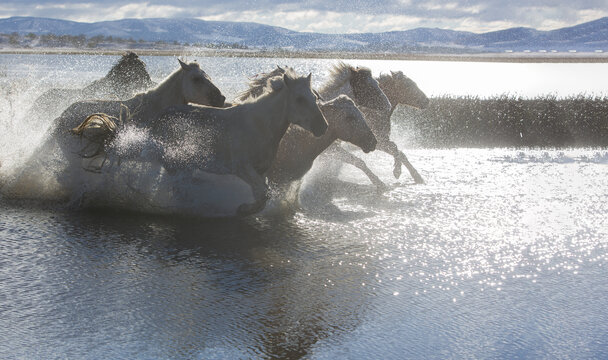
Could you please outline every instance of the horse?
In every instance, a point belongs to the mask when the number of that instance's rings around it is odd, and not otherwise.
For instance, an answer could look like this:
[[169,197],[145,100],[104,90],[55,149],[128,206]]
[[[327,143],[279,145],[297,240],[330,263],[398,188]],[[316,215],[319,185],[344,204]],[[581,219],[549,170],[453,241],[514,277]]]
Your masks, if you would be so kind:
[[290,124],[297,124],[317,137],[325,134],[328,128],[327,122],[317,103],[317,98],[311,88],[311,75],[299,78],[293,70],[289,69],[281,76],[269,78],[262,94],[228,108],[217,108],[202,106],[178,106],[167,109],[155,122],[152,127],[151,135],[165,147],[161,163],[171,173],[180,170],[190,171],[196,169],[215,174],[226,175],[235,175],[250,185],[254,200],[253,203],[243,203],[238,206],[236,215],[245,216],[261,211],[266,204],[269,189],[266,180],[266,174],[273,162],[278,150],[280,142]]
[[[341,95],[345,95],[354,100],[357,105],[381,111],[390,111],[391,107],[391,103],[381,89],[377,80],[373,78],[372,74],[370,69],[365,67],[356,67],[342,62],[333,65],[330,71],[329,80],[324,83],[316,93],[320,97],[326,99],[332,99]],[[249,88],[240,95],[237,100],[242,101],[259,96],[264,90],[266,80],[271,77],[281,75],[286,71],[277,65],[277,68],[268,73],[259,75],[250,82]]]
[[90,100],[77,102],[69,106],[54,122],[55,132],[59,131],[64,133],[78,125],[90,114],[101,113],[117,118],[121,117],[121,109],[129,109],[129,120],[136,123],[150,122],[158,116],[164,108],[176,105],[184,105],[190,103],[220,107],[224,105],[225,98],[220,91],[212,82],[210,77],[195,62],[187,64],[178,59],[180,67],[171,74],[155,88],[124,101],[114,100]]
[[[391,103],[381,89],[377,80],[373,78],[372,74],[370,69],[365,67],[357,67],[343,62],[339,62],[330,68],[330,74],[329,78],[316,93],[322,98],[334,99],[342,95],[344,95],[355,101],[355,105],[362,106],[378,111],[387,112],[391,111]],[[285,71],[282,67],[278,67],[268,74],[262,74],[251,81],[249,89],[242,93],[238,100],[242,101],[259,95],[263,89],[263,85],[267,78],[281,74]],[[311,168],[307,165],[302,165],[302,169],[307,171]],[[306,163],[312,163],[315,158],[307,160]],[[358,126],[363,129],[367,128],[367,124],[364,128],[360,123]],[[300,174],[295,177],[300,178],[305,174]],[[286,137],[286,141],[290,141],[291,137]],[[287,143],[284,148],[290,148]],[[329,137],[324,140],[331,139]]]
[[[19,191],[19,182],[32,183],[28,176],[33,176],[28,169],[34,169],[40,161],[40,157],[47,160],[49,156],[57,161],[62,160],[60,165],[61,169],[59,181],[63,188],[71,189],[74,172],[80,170],[83,162],[82,158],[97,155],[98,151],[94,154],[82,154],[89,151],[90,141],[74,135],[81,135],[92,128],[101,126],[100,133],[113,133],[114,122],[98,122],[99,117],[91,116],[97,114],[135,124],[145,126],[151,123],[165,108],[176,105],[192,103],[215,106],[223,106],[225,98],[217,87],[212,83],[210,78],[200,67],[197,63],[187,64],[178,59],[180,66],[155,88],[124,101],[112,100],[98,100],[80,101],[71,105],[57,118],[53,122],[47,133],[46,139],[41,146],[36,149],[30,159],[22,169],[20,174],[12,183],[16,185],[10,192],[15,196],[30,196]],[[101,149],[106,144],[98,144]],[[82,121],[89,118],[90,123]]]
[[330,76],[328,81],[324,83],[318,92],[322,98],[328,99],[332,99],[340,95],[346,95],[352,99],[358,107],[365,107],[381,111],[390,111],[391,107],[391,103],[381,89],[377,80],[373,78],[372,74],[370,69],[365,67],[355,67],[349,64],[343,62],[339,62],[330,69]]
[[[327,132],[322,137],[313,137],[307,132],[297,127],[290,127],[284,136],[280,143],[278,152],[268,172],[268,180],[279,193],[276,197],[286,198],[288,189],[293,197],[297,194],[302,178],[311,168],[316,158],[338,139],[358,146],[366,153],[374,150],[376,146],[376,138],[367,123],[363,114],[355,104],[351,98],[346,95],[340,95],[329,101],[320,101],[319,106],[329,125]],[[239,100],[243,101],[249,98],[259,96],[262,90],[262,84],[269,78],[282,74],[287,70],[278,67],[271,72],[259,75],[250,82],[250,88],[241,95]],[[339,76],[339,83],[343,83],[344,77]],[[378,98],[382,101],[382,93],[378,93]],[[334,83],[334,79],[329,81],[330,85]],[[376,100],[377,104],[382,102]]]
[[315,159],[333,143],[339,139],[353,144],[359,147],[366,153],[373,151],[376,147],[377,140],[367,123],[363,114],[357,107],[352,99],[345,95],[341,95],[329,101],[320,101],[319,106],[328,123],[328,129],[323,136],[315,137],[297,127],[290,127],[280,143],[277,155],[268,173],[268,178],[270,182],[277,184],[300,180],[311,168]]
[[56,88],[47,90],[35,100],[32,107],[29,112],[30,117],[42,115],[47,117],[54,118],[61,114],[59,113],[71,104],[77,101],[89,99],[127,99],[156,85],[151,79],[146,69],[145,63],[133,52],[126,52],[104,77],[95,81],[81,89],[60,89]]
[[[405,165],[416,184],[423,184],[424,180],[417,171],[411,164],[404,153],[400,151],[395,143],[390,140],[391,120],[392,114],[398,105],[402,104],[414,107],[419,109],[423,109],[427,107],[429,103],[429,99],[418,87],[415,82],[400,71],[387,74],[380,75],[377,80],[381,89],[385,93],[391,104],[391,108],[387,111],[383,110],[373,109],[363,106],[361,108],[366,117],[367,122],[378,140],[377,149],[387,153],[394,157],[394,166],[393,173],[395,178],[399,178],[401,174],[401,165]],[[367,166],[364,161],[339,146],[334,146],[330,151],[333,156],[362,170],[375,185],[380,189],[385,190],[386,186]]]

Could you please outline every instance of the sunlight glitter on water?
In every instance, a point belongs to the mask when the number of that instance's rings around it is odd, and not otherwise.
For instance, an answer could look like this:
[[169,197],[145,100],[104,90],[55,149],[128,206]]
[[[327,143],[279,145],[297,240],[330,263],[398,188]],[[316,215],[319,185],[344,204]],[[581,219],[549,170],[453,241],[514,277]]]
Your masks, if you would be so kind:
[[[360,256],[381,265],[387,272],[378,280],[390,281],[396,277],[408,276],[418,278],[424,288],[413,290],[419,292],[431,288],[447,290],[454,289],[460,281],[475,278],[481,287],[501,288],[509,278],[526,278],[532,280],[541,272],[554,271],[575,271],[581,261],[605,261],[607,230],[596,225],[605,223],[603,205],[607,199],[606,164],[588,165],[585,158],[601,158],[606,155],[605,151],[570,150],[566,155],[563,151],[479,150],[438,150],[410,150],[428,180],[427,186],[403,186],[394,189],[366,209],[375,215],[360,220],[357,226],[358,238],[367,239],[367,252]],[[334,201],[344,211],[361,212],[360,203],[349,206],[347,200]],[[356,170],[351,169],[351,174],[342,174],[353,177]],[[513,153],[520,161],[512,162]],[[587,199],[598,200],[591,204]],[[524,158],[530,159],[521,165]]]
[[[385,154],[356,152],[391,189],[380,195],[359,170],[324,159],[315,164],[302,189],[302,209],[292,217],[261,217],[216,221],[117,213],[115,209],[95,214],[67,211],[61,207],[37,208],[27,203],[0,202],[0,284],[6,296],[0,296],[0,353],[19,358],[76,357],[151,358],[395,358],[553,358],[600,357],[607,353],[608,245],[608,152],[604,149],[408,149],[405,134],[396,131],[392,135],[427,183],[416,186],[405,172],[397,181],[392,174],[393,160]],[[244,88],[247,77],[280,64],[291,63],[301,72],[313,71],[315,84],[321,84],[332,60],[290,59],[204,59],[199,60],[229,97]],[[404,70],[429,94],[460,90],[472,92],[478,77],[463,85],[469,65],[404,62],[355,62],[372,67],[374,74],[387,70]],[[55,70],[48,57],[38,57],[39,66],[11,67],[11,76],[21,77],[23,93],[15,98],[22,102],[55,83],[47,77],[37,89],[34,75],[49,70],[71,85],[101,77],[114,59],[106,58],[89,63],[81,59]],[[480,66],[479,78],[492,71],[503,77],[478,89],[481,95],[523,90],[518,85],[522,78],[505,79],[500,69],[513,68],[518,76],[527,76],[522,67]],[[28,150],[42,131],[32,132],[40,123],[33,122],[2,138],[2,157],[18,146]],[[175,58],[145,58],[156,81],[176,67]],[[603,69],[592,77],[586,66],[571,72],[596,81],[594,86],[605,86]],[[156,169],[129,167],[143,181]],[[548,79],[561,69],[551,67],[533,70]],[[131,134],[127,142],[137,142],[140,134]]]

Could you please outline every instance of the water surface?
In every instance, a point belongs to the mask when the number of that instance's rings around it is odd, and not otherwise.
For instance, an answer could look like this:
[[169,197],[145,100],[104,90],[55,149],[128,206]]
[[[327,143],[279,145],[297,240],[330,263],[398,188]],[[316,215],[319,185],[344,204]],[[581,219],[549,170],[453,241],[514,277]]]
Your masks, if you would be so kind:
[[[604,149],[408,149],[398,130],[392,135],[428,184],[415,186],[405,172],[400,180],[392,177],[392,159],[383,153],[359,154],[391,188],[379,195],[362,173],[351,167],[338,167],[329,158],[316,164],[302,187],[302,209],[292,216],[266,215],[241,219],[210,220],[193,217],[159,216],[108,209],[101,211],[73,211],[60,204],[0,199],[0,353],[7,358],[47,359],[62,358],[219,358],[359,358],[604,358],[608,352],[608,222],[608,151]],[[61,83],[80,84],[104,75],[116,57],[101,57],[92,68],[86,58],[76,56],[73,68],[57,65],[57,58],[0,56],[11,83],[34,95],[41,89],[25,84],[43,73],[49,74],[41,88]],[[222,88],[235,95],[253,70],[272,66],[276,59],[198,59]],[[173,58],[145,58],[156,80],[172,70]],[[330,61],[289,59],[300,71],[323,70]],[[439,93],[421,74],[411,75],[425,91]],[[410,62],[391,62],[399,70],[433,65]],[[35,136],[7,140],[4,134],[3,143],[35,144]],[[15,118],[2,114],[4,128],[19,129],[19,124],[6,125]],[[25,96],[13,96],[10,101],[27,103]],[[370,64],[375,72],[382,70],[385,63]],[[12,153],[3,147],[2,157]]]

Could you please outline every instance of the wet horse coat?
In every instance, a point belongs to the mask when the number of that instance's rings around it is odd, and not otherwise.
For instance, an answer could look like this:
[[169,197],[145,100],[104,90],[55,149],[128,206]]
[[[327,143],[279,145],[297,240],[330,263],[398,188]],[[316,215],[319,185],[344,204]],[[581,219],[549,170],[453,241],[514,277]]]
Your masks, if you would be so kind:
[[[70,133],[70,130],[78,126],[91,114],[102,113],[114,118],[139,124],[144,127],[158,116],[164,108],[180,104],[195,103],[222,106],[225,99],[217,87],[212,83],[210,78],[196,63],[186,64],[180,61],[180,67],[170,75],[154,89],[124,101],[83,101],[73,104],[59,117],[55,119],[48,132],[46,140],[33,154],[31,158],[27,161],[13,181],[5,186],[2,190],[10,192],[12,196],[38,196],[31,190],[26,193],[20,190],[19,183],[36,183],[35,174],[40,163],[53,162],[59,168],[57,176],[61,187],[68,192],[77,185],[73,183],[76,178],[73,174],[81,172],[83,162],[82,151],[88,147],[88,141]],[[86,164],[91,163],[85,159]]]
[[[418,108],[424,108],[428,105],[429,101],[425,94],[418,88],[415,82],[400,72],[393,72],[389,75],[381,75],[378,79],[379,85],[390,101],[391,105],[390,109],[373,109],[363,106],[361,108],[366,117],[367,121],[378,140],[377,149],[387,153],[394,157],[394,168],[393,172],[395,177],[399,179],[402,164],[407,168],[415,182],[419,184],[424,183],[424,181],[418,172],[411,164],[405,155],[390,138],[391,122],[391,116],[398,104],[402,104]],[[383,190],[387,188],[385,184],[368,168],[364,161],[339,146],[334,146],[331,150],[333,156],[362,170],[368,177],[379,189]]]
[[265,206],[268,196],[268,187],[266,183],[266,173],[273,163],[281,140],[290,124],[296,124],[318,136],[322,135],[326,132],[328,125],[316,102],[316,98],[310,87],[311,77],[298,77],[288,70],[285,74],[269,79],[265,91],[261,96],[249,99],[247,102],[224,109],[200,106],[180,106],[169,109],[154,122],[152,134],[165,148],[162,160],[163,165],[171,172],[180,170],[191,171],[196,169],[216,174],[234,174],[251,186],[254,202],[241,204],[235,212],[239,215],[248,215],[259,211]]
[[145,63],[134,52],[126,52],[103,78],[99,79],[80,89],[49,89],[37,98],[34,102],[32,107],[29,111],[29,117],[34,117],[41,116],[53,118],[57,117],[66,107],[75,102],[85,100],[118,100],[131,98],[138,93],[149,89],[156,85],[151,79],[146,69]]

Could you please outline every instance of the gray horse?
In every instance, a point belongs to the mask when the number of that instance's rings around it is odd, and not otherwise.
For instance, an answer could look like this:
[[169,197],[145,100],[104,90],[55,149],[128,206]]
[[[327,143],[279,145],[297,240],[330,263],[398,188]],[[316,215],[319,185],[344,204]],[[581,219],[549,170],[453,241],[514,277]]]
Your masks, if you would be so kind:
[[[364,106],[360,106],[370,127],[378,140],[377,150],[385,152],[394,157],[394,166],[393,173],[396,179],[400,177],[402,164],[407,168],[415,182],[421,185],[424,181],[418,172],[411,164],[405,155],[390,138],[391,124],[391,118],[392,114],[398,105],[401,104],[421,109],[427,108],[429,101],[427,96],[420,90],[414,81],[400,72],[393,72],[389,75],[382,75],[377,79],[380,87],[390,101],[391,105],[390,109],[374,109]],[[355,166],[363,171],[373,183],[381,190],[386,190],[387,186],[368,168],[364,161],[355,155],[342,148],[339,144],[335,144],[328,152],[333,157]]]
[[[113,136],[117,125],[115,120],[100,122],[96,119],[121,119],[125,122],[137,124],[143,127],[150,126],[163,109],[176,105],[192,103],[216,106],[223,106],[225,98],[197,63],[186,64],[178,60],[179,68],[171,74],[155,88],[124,101],[112,100],[96,100],[76,102],[70,106],[53,122],[44,141],[20,170],[15,179],[3,187],[2,191],[13,197],[31,197],[36,198],[47,197],[43,194],[39,195],[28,185],[26,190],[25,184],[37,184],[37,169],[49,162],[58,162],[59,173],[58,178],[59,186],[62,190],[59,198],[69,197],[71,189],[76,188],[79,181],[78,175],[83,169],[90,170],[91,162],[84,158],[93,157],[104,150],[105,142],[97,143],[87,136],[76,136],[99,132],[108,138]],[[87,152],[92,148],[96,149],[91,155]],[[104,116],[89,116],[92,114],[99,114]]]
[[35,100],[32,107],[29,111],[30,117],[36,115],[44,115],[45,118],[55,118],[67,107],[71,104],[78,101],[90,99],[120,100],[129,98],[156,85],[151,79],[146,69],[145,63],[133,52],[126,52],[103,78],[95,81],[81,89],[63,89],[55,88],[47,90]]

